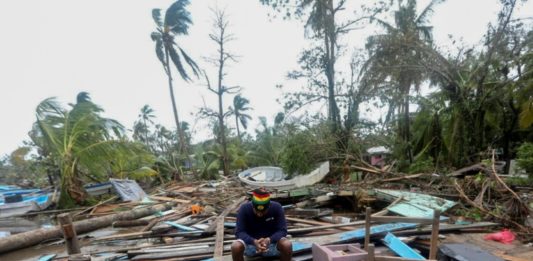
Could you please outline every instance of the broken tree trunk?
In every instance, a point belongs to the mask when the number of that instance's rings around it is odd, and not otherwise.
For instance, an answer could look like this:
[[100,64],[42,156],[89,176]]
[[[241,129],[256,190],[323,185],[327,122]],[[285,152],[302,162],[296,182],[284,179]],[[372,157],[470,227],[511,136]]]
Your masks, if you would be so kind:
[[81,253],[80,248],[79,242],[77,237],[77,233],[73,226],[72,221],[72,219],[69,213],[63,213],[58,216],[58,220],[60,224],[61,230],[62,233],[66,243],[67,251],[69,255],[73,254],[77,254]]
[[[150,215],[159,211],[168,210],[173,204],[163,204],[129,211],[106,216],[99,217],[81,221],[74,222],[74,228],[79,234],[88,232],[111,225],[113,221],[122,220],[131,220]],[[4,253],[10,251],[35,245],[45,240],[61,237],[61,231],[59,226],[52,227],[54,228],[40,229],[17,234],[3,238],[0,238],[0,253]]]

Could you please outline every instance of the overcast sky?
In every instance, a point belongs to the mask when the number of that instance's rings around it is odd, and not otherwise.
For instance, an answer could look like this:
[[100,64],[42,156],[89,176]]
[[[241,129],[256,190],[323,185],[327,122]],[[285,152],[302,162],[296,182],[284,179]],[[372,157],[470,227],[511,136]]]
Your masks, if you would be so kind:
[[[0,109],[2,124],[0,131],[0,156],[11,152],[28,139],[27,134],[35,120],[35,107],[43,100],[49,97],[56,97],[63,103],[74,102],[77,94],[82,91],[88,92],[95,103],[104,108],[106,117],[114,118],[130,129],[137,117],[142,106],[148,103],[155,111],[156,121],[169,128],[174,128],[167,78],[156,56],[150,34],[155,28],[151,15],[152,8],[166,8],[174,1],[164,0],[1,0],[0,5],[0,31],[2,38],[0,45]],[[270,8],[260,5],[259,0],[192,0],[189,9],[194,23],[190,29],[189,35],[177,39],[180,45],[208,72],[214,72],[201,58],[213,55],[216,50],[207,35],[213,30],[211,9],[217,5],[225,9],[229,16],[230,30],[237,39],[228,45],[229,50],[240,57],[239,62],[227,68],[226,85],[241,85],[243,96],[250,100],[254,119],[248,131],[252,131],[258,124],[257,116],[266,116],[270,121],[283,107],[275,101],[283,94],[275,86],[279,84],[296,87],[296,83],[286,82],[285,76],[289,70],[296,68],[298,53],[307,45],[301,23],[269,18]],[[448,45],[448,35],[463,39],[464,43],[473,45],[479,42],[489,22],[495,20],[499,7],[498,0],[449,0],[436,7],[432,22],[437,45]],[[177,78],[174,82],[180,118],[192,124],[197,133],[196,141],[208,137],[204,122],[195,120],[194,115],[205,102],[215,108],[215,97],[207,91],[203,79],[188,84]],[[530,0],[518,11],[518,16],[533,15],[533,4]],[[354,32],[349,41],[360,45],[364,43],[364,38]],[[216,74],[210,73],[211,82],[215,82]],[[420,9],[429,1],[419,1]],[[229,96],[224,107],[229,107],[231,100]]]

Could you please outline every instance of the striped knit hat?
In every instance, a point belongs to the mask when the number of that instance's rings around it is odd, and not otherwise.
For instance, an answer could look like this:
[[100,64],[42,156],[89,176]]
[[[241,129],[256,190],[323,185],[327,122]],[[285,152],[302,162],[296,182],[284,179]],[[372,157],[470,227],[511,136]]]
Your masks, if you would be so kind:
[[270,203],[270,193],[264,189],[262,188],[257,188],[259,189],[255,189],[252,193],[252,203],[255,209],[259,211],[263,211],[267,209]]

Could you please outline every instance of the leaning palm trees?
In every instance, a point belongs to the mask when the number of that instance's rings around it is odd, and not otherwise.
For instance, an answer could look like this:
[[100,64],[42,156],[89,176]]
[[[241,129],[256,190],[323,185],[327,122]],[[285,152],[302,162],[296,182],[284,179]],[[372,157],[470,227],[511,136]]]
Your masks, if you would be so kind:
[[423,72],[417,64],[419,60],[423,59],[423,54],[418,46],[431,44],[432,39],[431,26],[427,25],[428,17],[431,14],[433,6],[443,0],[433,0],[418,16],[416,12],[416,0],[409,0],[404,4],[405,1],[398,0],[398,9],[394,14],[394,25],[383,20],[376,18],[371,19],[386,29],[386,33],[369,37],[367,45],[371,56],[366,65],[366,71],[370,78],[374,78],[374,82],[379,82],[387,79],[391,79],[393,83],[399,85],[395,92],[399,101],[398,107],[398,114],[401,118],[398,122],[398,135],[404,146],[406,146],[407,156],[410,162],[412,162],[412,150],[410,145],[409,100],[409,94],[412,87],[418,90],[421,83],[425,77]]
[[199,69],[197,65],[186,53],[183,49],[176,44],[175,39],[176,36],[188,34],[188,29],[192,22],[190,14],[185,8],[190,2],[187,0],[179,0],[175,2],[166,10],[164,18],[161,17],[161,9],[152,9],[152,15],[157,27],[156,31],[152,32],[151,37],[156,44],[156,53],[158,58],[162,64],[168,77],[169,88],[173,110],[175,122],[180,140],[180,153],[187,153],[187,146],[185,140],[185,136],[181,128],[177,108],[172,81],[171,62],[173,63],[182,79],[189,81],[190,79],[189,74],[185,69],[184,65],[188,65],[194,75],[198,76]]

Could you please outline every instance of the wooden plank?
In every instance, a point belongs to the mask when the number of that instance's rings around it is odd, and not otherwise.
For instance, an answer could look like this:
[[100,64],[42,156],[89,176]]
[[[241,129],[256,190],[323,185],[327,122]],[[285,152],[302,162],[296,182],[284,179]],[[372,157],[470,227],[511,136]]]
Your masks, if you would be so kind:
[[[201,255],[212,254],[213,253],[215,248],[213,247],[209,247],[207,248],[195,249],[184,251],[176,251],[160,253],[140,254],[130,259],[133,260],[145,260],[164,259],[168,259],[172,258],[181,257]],[[230,249],[230,245],[227,245],[223,247],[225,251],[229,251]]]
[[174,202],[185,204],[189,204],[191,202],[190,200],[186,200],[169,197],[159,196],[149,196],[150,199],[161,201]]
[[388,216],[374,216],[376,217],[371,217],[371,220],[380,223],[402,222],[409,223],[430,224],[433,222],[433,218],[422,218],[408,217]]
[[394,252],[401,257],[413,259],[418,260],[425,260],[425,258],[415,251],[410,247],[392,234],[391,233],[387,233],[387,234],[383,240],[384,243]]
[[222,217],[221,219],[218,219],[214,222],[218,223],[216,225],[215,247],[214,252],[214,257],[219,257],[223,256],[223,251],[224,243],[223,245],[224,239],[224,220]]
[[[312,220],[302,219],[290,217],[286,217],[287,222],[288,221],[305,224],[319,226],[323,226],[332,225],[331,223],[316,221],[317,220]],[[337,229],[349,231],[350,231],[356,228],[353,227],[344,226],[336,228]]]
[[289,209],[285,210],[285,212],[286,215],[301,217],[311,217],[309,218],[315,217],[319,215],[321,211],[320,209]]
[[432,226],[431,241],[429,257],[431,259],[437,259],[438,243],[439,228],[440,222],[440,210],[435,210],[434,213],[433,221]]
[[113,222],[112,225],[113,228],[120,227],[128,227],[141,226],[145,226],[149,224],[149,221],[147,220],[137,219],[139,220],[122,220]]
[[[456,225],[452,224],[452,225],[447,224],[439,225],[439,232],[452,231],[459,231],[465,229],[485,228],[497,226],[501,225],[499,223],[487,222],[478,222],[480,223],[476,223],[467,225]],[[392,233],[397,236],[403,236],[410,235],[425,234],[429,233],[433,230],[431,226],[423,226],[423,227],[416,229],[405,230]]]
[[242,196],[236,200],[220,214],[214,222],[216,227],[215,246],[214,256],[217,257],[223,256],[223,252],[224,230],[224,221],[226,216],[232,211],[240,205],[246,198],[247,197]]
[[178,229],[179,230],[191,232],[197,231],[201,231],[200,230],[195,228],[179,224],[175,222],[169,221],[165,221],[164,223],[174,227]]
[[371,214],[371,208],[369,207],[366,208],[365,217],[365,230],[364,245],[364,249],[367,251],[369,251],[370,238],[370,232]]

